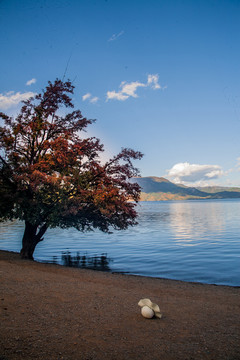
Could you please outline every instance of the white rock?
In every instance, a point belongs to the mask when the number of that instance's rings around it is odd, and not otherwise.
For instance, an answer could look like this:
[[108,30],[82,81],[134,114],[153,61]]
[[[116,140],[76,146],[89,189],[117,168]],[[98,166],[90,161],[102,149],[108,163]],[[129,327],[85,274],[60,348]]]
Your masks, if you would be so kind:
[[149,318],[152,318],[154,315],[154,311],[150,308],[147,306],[143,306],[141,309],[141,313],[143,317],[151,319]]

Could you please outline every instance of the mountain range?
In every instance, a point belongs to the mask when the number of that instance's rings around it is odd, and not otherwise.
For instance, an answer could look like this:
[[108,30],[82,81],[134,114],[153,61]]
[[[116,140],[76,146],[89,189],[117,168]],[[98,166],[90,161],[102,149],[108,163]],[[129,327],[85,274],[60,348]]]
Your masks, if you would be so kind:
[[240,198],[240,188],[236,187],[222,187],[218,186],[206,187],[188,187],[184,185],[180,184],[176,184],[162,177],[149,176],[151,177],[136,177],[132,179],[132,181],[138,183],[142,189],[141,196],[141,201],[154,201],[173,200],[208,199],[221,199],[236,198]]

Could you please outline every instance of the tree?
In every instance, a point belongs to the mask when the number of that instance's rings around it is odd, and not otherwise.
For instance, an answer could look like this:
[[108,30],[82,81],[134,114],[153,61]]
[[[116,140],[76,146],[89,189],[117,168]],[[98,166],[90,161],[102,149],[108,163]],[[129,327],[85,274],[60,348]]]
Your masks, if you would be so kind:
[[41,241],[47,229],[56,227],[65,228],[73,227],[81,231],[90,231],[97,228],[105,232],[110,232],[111,228],[118,229],[125,229],[129,226],[135,225],[137,213],[135,207],[140,195],[140,188],[136,183],[132,183],[130,179],[138,174],[138,170],[132,165],[132,160],[141,159],[142,153],[126,148],[104,164],[99,157],[103,151],[103,147],[98,138],[82,136],[88,125],[95,121],[84,118],[79,110],[66,111],[73,106],[71,96],[75,88],[70,81],[63,82],[57,79],[54,83],[49,82],[45,90],[41,93],[25,101],[17,117],[13,118],[0,112],[0,116],[4,121],[4,126],[0,127],[0,217],[2,221],[7,220],[19,219],[25,221],[25,229],[22,241],[21,258],[33,259],[33,255],[36,245]]

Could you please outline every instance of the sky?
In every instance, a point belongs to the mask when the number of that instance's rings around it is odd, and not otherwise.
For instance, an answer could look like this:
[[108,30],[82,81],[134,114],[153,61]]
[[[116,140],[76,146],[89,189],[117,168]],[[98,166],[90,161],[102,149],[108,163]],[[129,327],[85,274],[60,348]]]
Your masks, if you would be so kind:
[[0,0],[0,111],[15,116],[21,107],[21,101],[43,90],[48,82],[57,79],[70,79],[75,86],[74,103],[86,118],[97,119],[89,128],[88,135],[100,138],[106,149],[106,157],[118,153],[124,146],[144,153],[143,159],[135,163],[142,176],[162,176],[174,182],[197,186],[211,185],[240,186],[240,25],[240,0],[20,0]]

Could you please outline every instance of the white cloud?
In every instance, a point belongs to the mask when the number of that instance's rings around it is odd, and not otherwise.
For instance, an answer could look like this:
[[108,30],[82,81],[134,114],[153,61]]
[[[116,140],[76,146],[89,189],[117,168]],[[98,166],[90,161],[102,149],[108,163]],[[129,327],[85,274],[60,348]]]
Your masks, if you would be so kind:
[[128,99],[129,96],[127,95],[122,94],[124,93],[118,92],[118,93],[114,91],[108,91],[107,94],[107,100],[114,99],[118,100],[123,101],[127,99]]
[[146,85],[142,83],[136,81],[136,82],[129,83],[123,82],[121,83],[120,88],[122,88],[121,91],[124,95],[125,94],[130,97],[130,96],[135,97],[135,98],[139,96],[136,93],[138,87],[145,87]]
[[14,91],[11,91],[5,94],[0,94],[0,109],[6,110],[17,105],[22,101],[26,100],[29,98],[34,96],[36,94],[32,92],[20,93],[21,92],[14,93]]
[[202,182],[207,180],[211,180],[219,178],[224,175],[224,173],[222,169],[219,165],[209,165],[191,164],[186,162],[184,163],[178,163],[173,166],[169,171],[168,169],[167,176],[169,176],[174,182],[181,183],[189,183]]
[[34,78],[30,79],[32,80],[27,81],[26,85],[29,86],[35,83],[36,83],[36,79]]
[[86,93],[86,94],[82,96],[82,100],[85,101],[91,97],[91,93]]
[[154,89],[160,89],[161,87],[158,83],[159,78],[158,74],[154,74],[156,75],[148,75],[148,80],[147,84],[151,86]]
[[107,100],[115,99],[116,100],[124,101],[131,97],[137,98],[138,96],[136,92],[139,87],[150,87],[155,90],[160,89],[162,89],[158,82],[159,76],[156,74],[151,74],[153,75],[148,75],[148,78],[147,83],[142,83],[137,81],[129,83],[125,82],[126,81],[121,82],[120,86],[119,87],[120,89],[117,93],[114,89],[114,91],[107,91]]
[[82,96],[82,100],[84,101],[89,100],[90,103],[95,103],[100,99],[97,97],[93,97],[91,93],[86,93],[86,94]]
[[114,34],[108,39],[109,43],[110,41],[114,41],[122,35],[124,34],[124,31],[119,32],[118,34]]
[[90,103],[95,103],[100,99],[97,97],[93,97],[90,99]]

